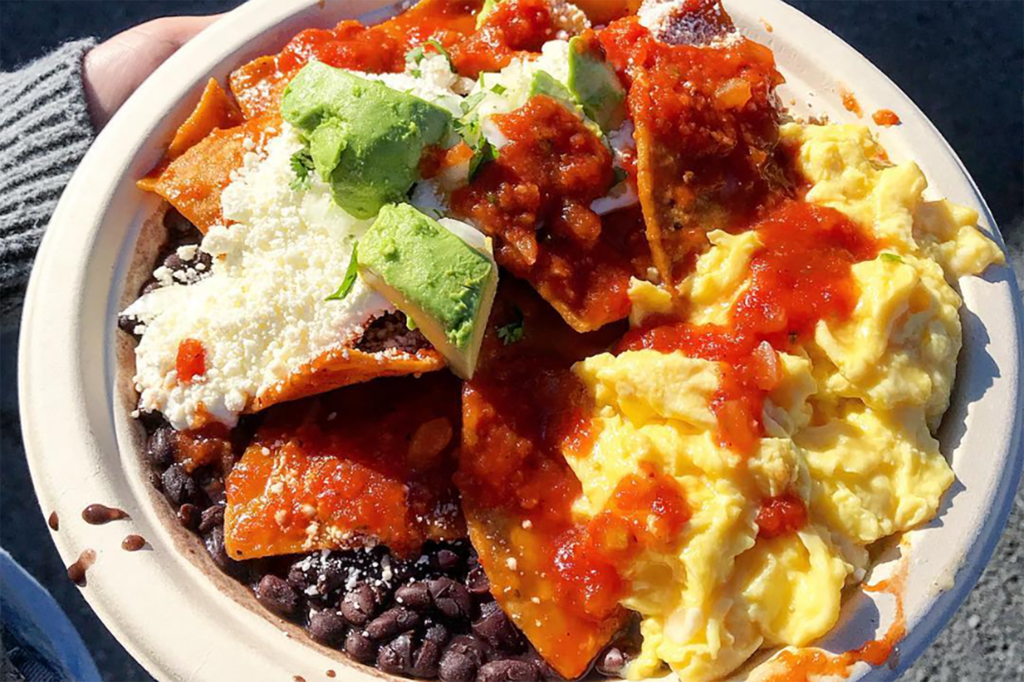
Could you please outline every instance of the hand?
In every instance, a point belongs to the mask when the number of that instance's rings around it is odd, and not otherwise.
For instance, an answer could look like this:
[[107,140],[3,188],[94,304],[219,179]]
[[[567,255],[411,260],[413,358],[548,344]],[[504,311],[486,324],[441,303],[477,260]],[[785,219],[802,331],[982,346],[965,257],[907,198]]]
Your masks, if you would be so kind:
[[94,48],[84,57],[83,78],[90,115],[97,130],[101,129],[130,95],[153,71],[184,44],[221,15],[197,17],[169,17],[157,19],[126,30]]

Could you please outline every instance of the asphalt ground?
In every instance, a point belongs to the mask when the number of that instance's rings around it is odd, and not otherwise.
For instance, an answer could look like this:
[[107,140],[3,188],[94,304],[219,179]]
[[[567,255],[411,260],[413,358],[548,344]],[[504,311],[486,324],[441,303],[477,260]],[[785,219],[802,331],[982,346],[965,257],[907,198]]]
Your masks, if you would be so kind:
[[[913,99],[946,137],[976,180],[1013,252],[1019,280],[1024,281],[1024,100],[1024,3],[1020,0],[794,0],[790,2],[844,39],[877,65]],[[1024,680],[1024,494],[1019,490],[1009,524],[979,584],[939,638],[902,679],[909,682],[1016,682]],[[0,341],[0,544],[49,589],[81,633],[106,680],[113,682],[151,679],[104,628],[66,575],[35,501],[21,446],[16,406],[16,329],[4,329]],[[10,70],[43,54],[67,40],[91,35],[103,38],[148,19],[171,14],[222,12],[240,3],[236,0],[0,0],[0,70]]]

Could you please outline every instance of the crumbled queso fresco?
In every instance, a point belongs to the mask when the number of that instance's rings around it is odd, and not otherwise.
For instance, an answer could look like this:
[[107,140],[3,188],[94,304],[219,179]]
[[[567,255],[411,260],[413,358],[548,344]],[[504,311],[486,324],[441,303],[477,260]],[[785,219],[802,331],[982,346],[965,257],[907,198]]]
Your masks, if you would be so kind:
[[[328,187],[315,178],[307,192],[291,189],[291,156],[302,147],[297,135],[286,123],[278,135],[260,145],[255,140],[241,168],[221,197],[225,216],[233,224],[210,228],[199,249],[215,257],[211,274],[181,278],[155,273],[165,286],[142,297],[124,312],[140,320],[145,332],[137,348],[135,381],[143,411],[160,411],[176,429],[195,428],[207,416],[232,426],[248,402],[333,347],[347,347],[361,336],[365,323],[393,309],[385,299],[358,280],[345,300],[324,300],[339,287],[354,242],[370,224],[352,217],[333,204]],[[190,382],[179,382],[175,366],[180,341],[185,338],[202,339],[208,371]],[[195,258],[195,248],[183,247],[182,260]]]

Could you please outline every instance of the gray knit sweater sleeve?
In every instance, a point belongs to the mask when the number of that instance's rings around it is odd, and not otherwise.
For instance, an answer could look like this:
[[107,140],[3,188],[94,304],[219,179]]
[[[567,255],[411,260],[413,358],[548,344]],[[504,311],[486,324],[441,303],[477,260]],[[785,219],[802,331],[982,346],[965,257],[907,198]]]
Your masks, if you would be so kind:
[[82,77],[82,64],[85,53],[96,43],[92,38],[67,43],[52,53],[17,71],[0,74],[0,318],[6,327],[20,311],[25,288],[36,250],[49,219],[66,184],[94,138],[94,130],[89,117]]

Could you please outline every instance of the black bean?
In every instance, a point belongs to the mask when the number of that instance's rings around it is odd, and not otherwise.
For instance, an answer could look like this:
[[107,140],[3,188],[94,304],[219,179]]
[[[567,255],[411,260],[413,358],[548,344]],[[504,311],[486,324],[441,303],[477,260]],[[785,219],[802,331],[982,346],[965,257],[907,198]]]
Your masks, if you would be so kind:
[[391,638],[402,632],[413,629],[419,626],[421,619],[417,613],[404,607],[399,606],[389,609],[371,621],[366,626],[366,633],[375,640],[382,640]]
[[308,627],[309,634],[314,640],[328,647],[337,648],[341,647],[345,641],[347,625],[344,619],[333,610],[324,610],[316,613],[311,616]]
[[377,655],[377,665],[383,671],[390,674],[403,675],[410,673],[413,663],[413,632],[405,632],[387,643],[382,645]]
[[201,519],[201,512],[196,505],[189,503],[184,503],[179,508],[177,514],[178,519],[182,526],[193,531],[198,529]]
[[154,466],[163,469],[173,464],[175,460],[175,454],[177,446],[177,440],[174,430],[169,426],[162,426],[153,432],[149,437],[147,445],[147,455]]
[[340,560],[329,558],[321,562],[320,568],[317,574],[317,584],[324,593],[334,592],[340,589],[346,583],[348,576],[348,571]]
[[531,662],[512,659],[506,659],[489,662],[481,667],[477,675],[477,682],[537,682],[539,676],[537,668]]
[[246,563],[232,560],[228,555],[225,548],[223,526],[216,526],[209,533],[205,534],[203,538],[206,549],[214,563],[223,571],[233,577],[240,579],[246,574],[248,567]]
[[[199,249],[191,262],[192,268],[196,270],[200,275],[204,276],[209,273],[212,267],[213,260],[212,255]],[[204,267],[196,267],[200,264]]]
[[218,526],[223,526],[225,510],[225,506],[221,504],[216,504],[207,508],[202,511],[198,531],[205,533]]
[[277,615],[287,618],[294,618],[298,615],[300,608],[299,596],[292,586],[277,576],[268,574],[263,576],[256,588],[256,596],[259,602],[266,608]]
[[179,506],[186,503],[199,501],[200,491],[198,486],[195,482],[184,470],[179,464],[173,464],[166,469],[161,477],[162,485],[165,495],[172,504]]
[[450,633],[445,625],[438,623],[436,623],[427,628],[424,637],[425,641],[430,641],[443,646],[448,641]]
[[536,667],[539,677],[550,682],[567,682],[567,678],[558,673],[531,645],[526,652],[518,658],[521,660],[527,661]]
[[513,653],[519,650],[521,643],[521,639],[514,626],[500,607],[497,602],[490,602],[480,605],[480,618],[471,625],[474,632],[488,641],[496,648],[504,652]]
[[597,658],[595,667],[598,673],[607,677],[620,677],[623,669],[628,661],[627,657],[618,647],[612,646],[601,653]]
[[426,583],[420,581],[401,586],[396,590],[395,597],[396,602],[405,607],[413,610],[422,612],[429,608],[432,604],[431,593]]
[[376,655],[377,649],[376,643],[362,630],[358,628],[353,628],[349,632],[345,639],[344,646],[345,652],[352,658],[357,661],[364,663],[369,663],[373,661]]
[[139,293],[140,297],[152,292],[163,287],[159,280],[153,279],[149,279],[141,289]]
[[359,627],[366,625],[376,612],[376,603],[373,589],[367,583],[360,583],[345,595],[341,602],[340,607],[342,614],[351,625]]
[[165,214],[163,222],[169,233],[172,238],[180,239],[185,236],[194,236],[198,238],[201,236],[196,227],[175,209],[171,209]]
[[443,682],[473,682],[481,663],[472,653],[458,646],[453,646],[454,642],[448,646],[441,657],[438,667],[438,677]]
[[457,568],[461,562],[461,559],[458,554],[448,549],[443,548],[438,551],[436,555],[438,566],[443,572],[450,572]]
[[465,586],[447,577],[442,577],[429,582],[430,594],[438,611],[447,618],[454,620],[462,620],[469,619],[471,615],[472,605],[471,595]]
[[452,639],[446,648],[446,652],[451,651],[457,652],[467,657],[478,667],[486,660],[488,652],[488,647],[486,642],[474,635],[458,635]]
[[176,271],[184,269],[186,266],[185,262],[178,256],[176,252],[173,252],[164,258],[162,265],[172,271]]
[[477,595],[488,595],[490,591],[490,585],[488,577],[481,566],[477,565],[469,571],[466,580],[466,586],[470,593]]
[[425,639],[417,651],[410,669],[410,673],[414,676],[420,678],[432,678],[437,676],[439,664],[443,649],[442,644],[429,639]]
[[135,329],[140,323],[138,319],[132,315],[122,315],[124,314],[118,316],[117,321],[118,328],[138,340],[141,336],[135,333]]

